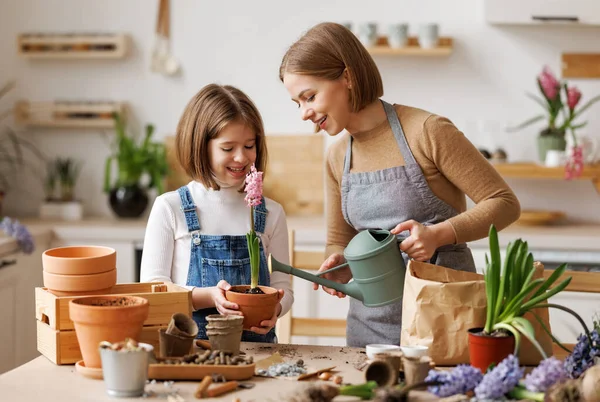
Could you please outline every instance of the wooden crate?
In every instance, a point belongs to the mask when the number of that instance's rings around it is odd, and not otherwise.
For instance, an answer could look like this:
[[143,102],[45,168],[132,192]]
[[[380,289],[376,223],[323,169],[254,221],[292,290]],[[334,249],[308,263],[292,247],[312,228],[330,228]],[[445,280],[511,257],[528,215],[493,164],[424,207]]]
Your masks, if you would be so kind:
[[[51,293],[45,288],[35,288],[37,329],[37,343],[38,351],[56,364],[72,364],[82,359],[73,324],[69,316],[69,301],[75,298],[70,296],[59,297]],[[152,286],[159,283],[132,283],[128,284],[118,284],[113,287],[110,295],[125,295],[145,297],[150,303],[149,315],[145,322],[140,341],[149,343],[158,348],[158,329],[166,328],[173,314],[178,313],[192,314],[192,307],[191,292],[185,288],[166,282],[167,291],[152,293]]]

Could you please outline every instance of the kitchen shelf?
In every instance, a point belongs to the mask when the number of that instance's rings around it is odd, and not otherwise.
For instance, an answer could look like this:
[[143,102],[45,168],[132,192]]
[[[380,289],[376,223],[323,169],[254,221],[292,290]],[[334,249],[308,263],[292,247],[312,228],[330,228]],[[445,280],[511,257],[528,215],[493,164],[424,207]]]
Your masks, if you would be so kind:
[[387,39],[387,37],[380,37],[376,46],[367,49],[371,55],[408,56],[425,56],[434,57],[449,56],[453,50],[453,39],[449,37],[440,37],[439,39],[438,46],[434,48],[420,48],[417,37],[409,37],[407,46],[400,48],[394,48],[389,46]]
[[121,114],[125,112],[125,103],[105,101],[68,101],[38,102],[18,101],[15,106],[14,111],[16,123],[23,126],[35,127],[90,128],[114,128],[113,112],[116,112]]
[[[565,169],[563,166],[557,167],[547,167],[529,162],[523,162],[521,163],[504,163],[494,164],[494,166],[499,173],[504,177],[517,178],[529,178],[552,179],[565,179]],[[577,180],[590,180],[595,187],[598,193],[600,193],[600,164],[595,164],[593,165],[585,165],[583,170],[580,176],[572,179]]]
[[18,36],[17,44],[18,48],[18,54],[22,57],[33,59],[116,59],[125,57],[128,47],[128,38],[126,34],[93,34],[75,33],[47,34],[25,33]]

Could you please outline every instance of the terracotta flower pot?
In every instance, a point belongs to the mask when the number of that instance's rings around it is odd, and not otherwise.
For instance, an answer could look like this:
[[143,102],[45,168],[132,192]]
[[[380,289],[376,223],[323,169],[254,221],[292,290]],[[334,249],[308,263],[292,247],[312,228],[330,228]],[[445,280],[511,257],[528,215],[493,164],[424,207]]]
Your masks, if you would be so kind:
[[108,271],[94,274],[80,275],[71,275],[57,274],[43,271],[43,279],[44,287],[48,288],[51,292],[68,292],[71,294],[80,294],[84,292],[98,292],[95,294],[101,294],[101,290],[111,289],[117,283],[117,272],[114,268]]
[[95,274],[110,271],[116,268],[116,252],[113,248],[97,246],[70,246],[50,249],[45,251],[42,256],[43,270],[48,273],[66,275],[78,275]]
[[276,307],[279,302],[279,294],[276,288],[258,286],[265,294],[248,294],[244,292],[248,289],[250,289],[250,285],[238,285],[232,286],[230,290],[226,291],[226,299],[237,304],[244,317],[243,325],[243,329],[249,330],[252,327],[260,327],[260,323],[273,317]]
[[117,295],[113,296],[92,296],[73,299],[69,303],[69,313],[74,325],[79,346],[81,350],[85,366],[91,368],[101,368],[101,362],[98,347],[100,342],[107,341],[112,343],[122,341],[129,338],[139,341],[143,325],[149,314],[149,304],[147,299],[141,297]]
[[509,355],[514,353],[515,339],[513,335],[505,336],[491,336],[481,334],[482,328],[473,328],[468,331],[469,350],[470,362],[472,366],[480,369],[482,373],[486,372],[488,368],[492,363],[497,364]]

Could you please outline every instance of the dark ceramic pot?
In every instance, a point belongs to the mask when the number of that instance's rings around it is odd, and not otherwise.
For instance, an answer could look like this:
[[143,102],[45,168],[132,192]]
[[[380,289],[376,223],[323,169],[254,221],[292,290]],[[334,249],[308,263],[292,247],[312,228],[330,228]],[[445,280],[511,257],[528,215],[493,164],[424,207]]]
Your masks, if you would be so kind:
[[136,218],[141,216],[147,208],[149,200],[145,190],[136,185],[132,186],[126,186],[118,187],[112,190],[111,191],[109,197],[110,205],[112,209],[119,217],[126,218]]

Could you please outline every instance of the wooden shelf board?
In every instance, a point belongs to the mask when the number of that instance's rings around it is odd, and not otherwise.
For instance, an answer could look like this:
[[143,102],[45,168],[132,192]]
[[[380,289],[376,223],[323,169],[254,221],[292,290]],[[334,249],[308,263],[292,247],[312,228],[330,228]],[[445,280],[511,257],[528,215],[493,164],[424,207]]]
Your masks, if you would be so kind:
[[71,119],[63,121],[57,120],[46,120],[48,121],[40,120],[29,121],[27,120],[21,121],[20,124],[30,127],[66,128],[104,128],[109,129],[114,128],[114,121],[111,119]]
[[51,51],[45,51],[43,52],[20,52],[22,57],[30,59],[117,59],[125,57],[125,51],[71,51],[67,52]]
[[408,40],[407,46],[400,48],[394,48],[389,46],[387,39],[387,37],[380,37],[377,42],[376,46],[367,49],[371,55],[407,56],[449,56],[453,51],[453,39],[449,37],[440,37],[437,48],[420,48],[417,37],[410,37]]
[[[556,179],[565,179],[565,172],[564,167],[547,167],[529,162],[522,162],[520,163],[508,163],[494,164],[494,166],[499,173],[504,177],[521,178],[533,178]],[[600,164],[599,164],[585,166],[581,176],[577,177],[578,180],[594,180],[600,178]]]
[[[44,34],[40,35],[30,34],[20,34],[17,39],[17,44],[18,54],[22,57],[32,59],[115,59],[122,58],[126,55],[128,46],[128,36],[125,34],[109,34],[105,35],[91,34]],[[114,49],[105,50],[91,49],[86,49],[86,46],[100,45],[114,45]],[[60,50],[60,46],[67,46],[84,47],[78,49]],[[27,50],[27,47],[35,47],[42,46],[50,47],[50,50],[34,49]]]
[[[18,101],[15,105],[14,110],[15,122],[20,125],[30,127],[69,128],[104,128],[109,129],[114,128],[114,122],[112,118],[112,112],[126,113],[126,104],[122,102],[39,102]],[[66,117],[70,113],[92,113],[100,115],[90,117],[80,116]]]

